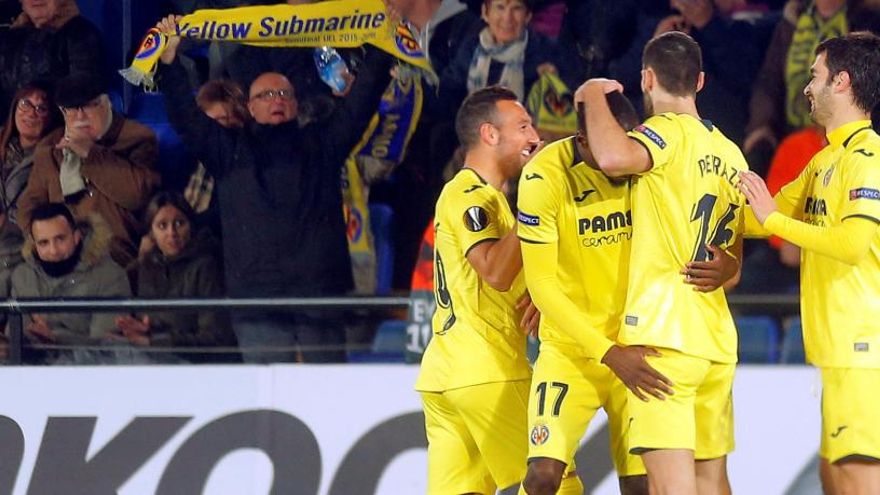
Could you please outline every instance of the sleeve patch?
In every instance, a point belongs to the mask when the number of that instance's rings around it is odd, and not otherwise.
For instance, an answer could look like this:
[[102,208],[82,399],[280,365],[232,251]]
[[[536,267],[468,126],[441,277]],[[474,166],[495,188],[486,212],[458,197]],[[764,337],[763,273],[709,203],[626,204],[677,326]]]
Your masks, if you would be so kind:
[[464,222],[467,229],[472,232],[479,232],[485,229],[489,224],[489,218],[485,210],[482,207],[474,206],[467,209],[464,215]]
[[863,198],[866,199],[876,200],[880,201],[880,190],[871,188],[857,188],[849,191],[849,197],[850,201],[852,201]]
[[538,216],[532,215],[527,214],[521,211],[517,212],[517,219],[519,222],[529,226],[540,226],[540,219]]
[[667,145],[663,138],[653,130],[643,124],[639,124],[641,125],[636,126],[633,130],[640,133],[644,135],[651,141],[661,149],[665,149]]

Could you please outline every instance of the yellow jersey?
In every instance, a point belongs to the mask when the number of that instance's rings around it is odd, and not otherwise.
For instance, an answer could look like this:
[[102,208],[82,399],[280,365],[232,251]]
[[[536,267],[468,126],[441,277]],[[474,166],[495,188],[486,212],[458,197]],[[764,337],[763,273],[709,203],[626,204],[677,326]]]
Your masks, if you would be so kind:
[[653,167],[645,173],[632,177],[631,189],[633,236],[626,307],[619,339],[624,345],[639,344],[671,349],[719,363],[735,363],[737,358],[737,335],[723,289],[707,293],[694,291],[693,286],[686,284],[680,272],[688,261],[708,259],[707,243],[726,249],[741,235],[745,198],[736,188],[739,172],[748,168],[740,149],[710,123],[686,114],[663,113],[653,116],[629,132],[629,136],[643,145],[652,158]]
[[555,272],[562,294],[578,307],[583,328],[563,330],[552,314],[541,314],[540,335],[542,343],[557,344],[562,351],[578,345],[567,331],[596,331],[616,342],[625,300],[632,225],[629,180],[611,180],[600,171],[590,167],[579,154],[574,138],[567,138],[548,145],[527,164],[520,178],[518,194],[518,236],[523,243],[556,244],[558,256]]
[[467,253],[479,243],[498,240],[514,228],[515,220],[504,195],[483,180],[474,170],[465,168],[444,186],[435,208],[434,282],[436,309],[432,322],[433,334],[422,360],[416,390],[428,392],[439,392],[479,384],[530,378],[531,372],[526,355],[526,339],[519,327],[520,316],[514,306],[525,293],[523,273],[519,273],[508,291],[500,293],[483,281],[467,259]]
[[[853,266],[805,249],[801,251],[801,307],[805,348],[808,361],[820,367],[880,368],[880,232],[873,239],[867,256]],[[787,202],[796,206],[795,218],[814,225],[832,227],[851,217],[861,217],[880,223],[880,136],[872,130],[870,120],[852,122],[840,127],[828,135],[829,144],[815,155],[797,179],[784,187],[780,193]]]

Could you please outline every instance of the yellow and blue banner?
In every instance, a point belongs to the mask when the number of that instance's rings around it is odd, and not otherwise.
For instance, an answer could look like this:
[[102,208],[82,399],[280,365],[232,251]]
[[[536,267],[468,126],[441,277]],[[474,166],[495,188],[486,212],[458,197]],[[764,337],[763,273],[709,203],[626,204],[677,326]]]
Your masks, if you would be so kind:
[[425,54],[411,31],[405,24],[391,22],[386,13],[382,0],[337,0],[295,6],[291,5],[255,6],[224,9],[203,9],[182,17],[177,24],[175,33],[163,33],[156,28],[150,30],[141,45],[130,67],[119,72],[132,84],[152,86],[157,63],[166,46],[168,34],[172,34],[191,39],[210,41],[227,41],[267,47],[309,47],[328,46],[346,48],[370,44],[422,70],[432,78],[436,77]]

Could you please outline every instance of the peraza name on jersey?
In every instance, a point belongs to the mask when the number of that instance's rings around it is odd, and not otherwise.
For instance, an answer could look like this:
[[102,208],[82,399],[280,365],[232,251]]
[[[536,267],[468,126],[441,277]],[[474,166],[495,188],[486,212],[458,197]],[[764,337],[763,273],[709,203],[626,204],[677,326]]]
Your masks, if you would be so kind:
[[738,178],[739,171],[737,168],[730,166],[719,157],[714,155],[706,155],[705,157],[698,160],[698,166],[701,173],[701,178],[705,177],[706,175],[711,174],[724,178],[730,185],[735,186]]

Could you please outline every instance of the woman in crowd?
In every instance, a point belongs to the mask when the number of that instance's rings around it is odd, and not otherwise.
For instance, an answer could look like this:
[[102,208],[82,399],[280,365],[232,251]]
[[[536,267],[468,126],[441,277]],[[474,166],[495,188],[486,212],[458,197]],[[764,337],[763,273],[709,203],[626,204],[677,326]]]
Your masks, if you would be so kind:
[[[197,233],[194,223],[195,213],[181,194],[174,192],[161,192],[152,199],[147,207],[145,218],[152,247],[142,254],[138,267],[138,296],[147,299],[221,297],[225,294],[222,282],[223,278],[214,243],[209,236]],[[129,343],[143,347],[229,347],[237,344],[226,315],[211,311],[187,312],[168,312],[154,311],[139,317],[123,316],[116,320],[118,330]],[[178,352],[178,357],[190,362],[227,361],[228,354],[211,354]]]
[[47,85],[40,83],[30,83],[21,88],[14,94],[6,123],[0,130],[0,199],[9,221],[16,222],[18,198],[26,186],[33,164],[33,154],[38,142],[61,123],[61,115],[52,99],[52,91]]

